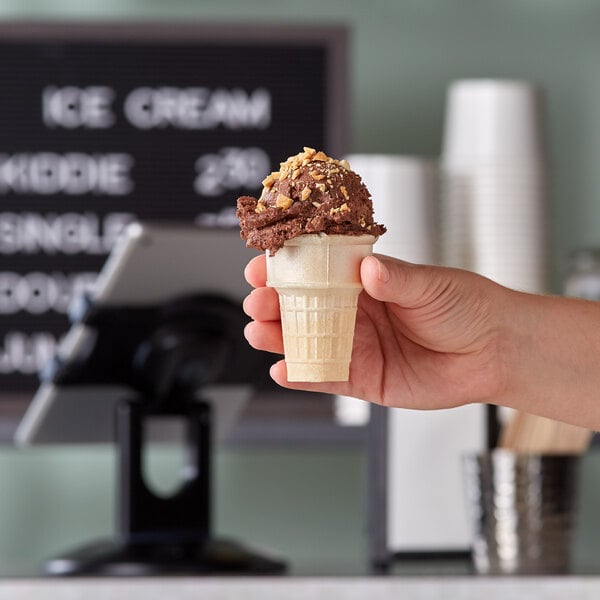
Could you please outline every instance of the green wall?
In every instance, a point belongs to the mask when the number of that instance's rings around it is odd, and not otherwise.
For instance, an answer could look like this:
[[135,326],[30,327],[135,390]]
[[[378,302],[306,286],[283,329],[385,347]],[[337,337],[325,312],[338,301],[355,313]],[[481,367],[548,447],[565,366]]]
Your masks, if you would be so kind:
[[[293,571],[317,573],[363,568],[366,551],[365,520],[365,461],[360,449],[342,448],[275,448],[222,449],[217,455],[214,466],[214,525],[216,534],[276,551],[290,560]],[[51,447],[23,450],[0,448],[0,576],[36,574],[42,560],[91,541],[108,538],[114,533],[115,459],[112,449],[101,446],[79,446],[75,447]],[[148,460],[157,490],[179,481],[180,453],[174,448],[154,447]]]
[[281,0],[172,0],[167,3],[155,0],[0,0],[0,19],[183,20],[254,22],[346,22],[352,33],[350,102],[352,151],[401,153],[436,156],[440,148],[445,90],[452,79],[468,77],[494,77],[525,78],[540,82],[548,92],[547,126],[551,167],[551,202],[550,247],[552,267],[552,288],[560,290],[561,269],[567,254],[576,247],[600,243],[600,170],[595,166],[600,158],[600,74],[596,66],[600,52],[600,3],[593,0],[333,0],[305,0],[301,2]]
[[[215,533],[276,551],[289,560],[292,573],[313,574],[359,574],[366,569],[367,544],[366,527],[366,460],[360,448],[244,448],[220,450],[215,461]],[[114,531],[114,454],[110,448],[99,446],[32,448],[25,451],[8,448],[0,448],[0,577],[35,574],[44,559],[88,542],[110,537]],[[594,450],[582,461],[579,494],[578,523],[573,547],[575,568],[581,572],[600,571],[599,517],[597,509],[600,503],[600,452]],[[178,452],[171,448],[153,448],[151,459],[153,478],[159,488],[167,488],[180,464]]]
[[[0,19],[189,20],[346,23],[351,31],[351,151],[400,153],[436,156],[440,150],[445,90],[450,80],[467,77],[527,78],[541,83],[548,92],[547,132],[551,172],[551,206],[550,243],[553,289],[560,290],[561,266],[567,253],[581,245],[600,244],[600,59],[600,2],[589,0],[321,0],[169,0],[0,0]],[[253,448],[221,451],[218,458],[219,531],[278,548],[303,564],[336,561],[352,563],[364,556],[364,457],[360,449],[328,449]],[[0,452],[0,569],[4,574],[30,568],[44,555],[98,535],[106,535],[112,528],[112,453],[109,448],[45,448],[22,452],[7,448]],[[594,455],[586,462],[583,520],[578,549],[582,564],[594,562],[599,490],[600,460]],[[168,451],[162,471],[170,471]]]

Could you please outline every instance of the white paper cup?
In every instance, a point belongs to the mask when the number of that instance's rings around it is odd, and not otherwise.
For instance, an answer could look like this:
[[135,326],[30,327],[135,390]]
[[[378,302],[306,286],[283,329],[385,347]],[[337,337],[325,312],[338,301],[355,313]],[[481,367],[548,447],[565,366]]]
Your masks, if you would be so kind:
[[547,268],[546,251],[546,187],[542,168],[532,161],[529,170],[519,163],[512,167],[507,163],[499,165],[444,165],[441,180],[441,193],[440,212],[442,221],[440,231],[443,262],[448,265],[473,270],[507,286],[531,292],[544,292]]
[[480,79],[454,81],[449,88],[447,96],[444,137],[442,154],[444,165],[460,165],[516,163],[520,161],[539,162],[545,154],[542,130],[542,99],[540,90],[530,82],[514,80]]
[[377,252],[412,262],[425,263],[437,262],[439,255],[437,228],[437,162],[423,157],[385,154],[351,154],[346,157],[352,169],[360,175],[372,196],[375,220],[386,225],[388,231],[378,242]]

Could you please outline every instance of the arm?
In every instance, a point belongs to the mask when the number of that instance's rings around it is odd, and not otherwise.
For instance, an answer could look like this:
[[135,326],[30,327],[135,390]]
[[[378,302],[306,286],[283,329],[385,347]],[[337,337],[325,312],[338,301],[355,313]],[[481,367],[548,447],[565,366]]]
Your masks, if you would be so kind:
[[[294,384],[287,382],[284,361],[277,362],[271,369],[271,376],[282,386],[354,396],[384,405],[426,409],[451,407],[474,402],[495,403],[593,428],[600,426],[600,305],[580,300],[526,294],[507,289],[485,278],[463,270],[411,264],[382,256],[365,258],[360,269],[365,290],[360,297],[349,382],[344,383]],[[244,309],[255,320],[246,327],[246,337],[255,348],[283,353],[277,294],[265,285],[264,257],[257,257],[246,268],[247,279],[256,288],[245,301]]]
[[510,406],[530,413],[549,417],[592,429],[600,429],[600,303],[570,298],[543,296],[508,291],[510,305],[514,307],[511,318],[505,320],[506,353],[512,374],[507,381],[506,389],[494,399],[495,403]]

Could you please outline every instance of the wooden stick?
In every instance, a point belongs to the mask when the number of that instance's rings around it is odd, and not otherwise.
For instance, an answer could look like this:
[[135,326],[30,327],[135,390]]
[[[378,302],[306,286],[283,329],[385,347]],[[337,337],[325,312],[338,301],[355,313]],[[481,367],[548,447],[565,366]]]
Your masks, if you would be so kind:
[[588,449],[594,432],[591,430],[543,417],[515,411],[509,421],[502,429],[498,446],[519,453],[550,454],[582,454]]

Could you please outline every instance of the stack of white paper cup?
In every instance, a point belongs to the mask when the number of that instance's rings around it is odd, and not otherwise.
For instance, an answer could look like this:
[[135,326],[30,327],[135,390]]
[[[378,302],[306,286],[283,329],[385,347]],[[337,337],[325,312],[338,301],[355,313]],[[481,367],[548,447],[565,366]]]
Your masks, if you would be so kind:
[[481,79],[456,81],[448,90],[441,167],[441,238],[442,260],[445,264],[474,270],[504,285],[532,292],[545,292],[546,256],[545,238],[546,215],[545,157],[542,121],[542,100],[540,90],[530,83],[522,81]]
[[[371,194],[376,221],[385,225],[388,231],[378,239],[375,251],[379,253],[416,263],[436,263],[439,258],[439,248],[437,230],[437,163],[433,160],[414,156],[383,154],[351,154],[346,157],[352,170],[359,174]],[[341,425],[353,426],[366,424],[370,417],[369,403],[346,396],[337,396],[335,400],[335,409],[336,421]]]
[[346,157],[352,169],[360,175],[371,194],[376,221],[384,224],[387,228],[387,233],[380,238],[377,244],[377,252],[412,262],[431,263],[438,261],[438,250],[436,225],[437,215],[436,197],[437,175],[437,165],[435,161],[415,156],[372,154],[351,154]]

